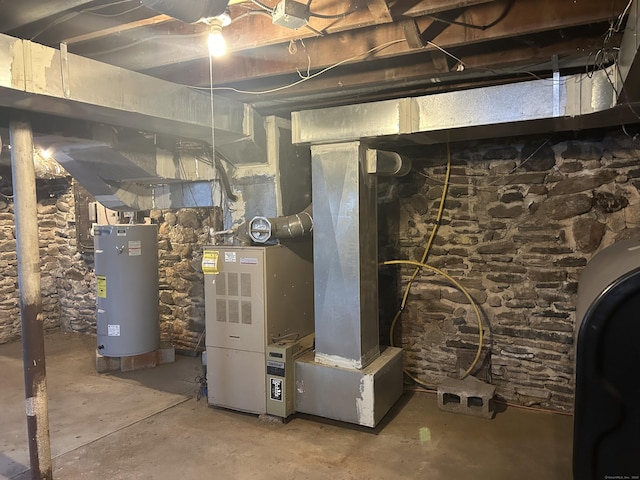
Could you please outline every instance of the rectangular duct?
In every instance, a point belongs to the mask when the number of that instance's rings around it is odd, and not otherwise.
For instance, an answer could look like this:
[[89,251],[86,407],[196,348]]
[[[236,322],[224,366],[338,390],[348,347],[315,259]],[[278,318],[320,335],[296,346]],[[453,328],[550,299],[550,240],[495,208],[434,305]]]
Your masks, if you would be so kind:
[[584,128],[617,124],[630,115],[627,108],[616,106],[617,96],[614,87],[618,74],[615,66],[595,72],[591,76],[577,75],[560,77],[558,82],[546,79],[393,100],[304,111],[292,113],[293,143],[320,143],[373,138],[396,145],[434,143],[472,138],[485,138],[493,136]]
[[379,355],[378,336],[377,267],[377,228],[376,177],[366,173],[365,162],[366,148],[358,142],[312,146],[312,165],[314,224],[314,267],[316,335],[316,362],[350,368],[363,368]]
[[296,363],[296,411],[303,412],[374,428],[402,394],[402,352],[400,348],[379,347],[377,257],[377,183],[375,175],[367,173],[367,148],[360,141],[311,146],[312,164],[314,235],[315,355],[302,356]]
[[[0,106],[120,126],[140,130],[211,142],[211,117],[209,92],[203,92],[83,57],[68,53],[65,47],[59,50],[28,41],[0,34]],[[216,145],[230,143],[251,135],[250,127],[252,110],[250,106],[215,95],[214,100]]]
[[[129,128],[134,130],[196,140],[208,145],[214,140],[217,149],[234,152],[241,143],[247,151],[261,153],[265,152],[263,119],[250,106],[221,97],[214,96],[214,118],[212,122],[209,92],[204,92],[68,53],[64,44],[58,49],[0,34],[0,106],[21,110]],[[112,209],[127,210],[143,210],[153,208],[172,208],[220,205],[222,196],[213,167],[205,162],[191,166],[188,159],[181,159],[179,172],[172,158],[163,157],[157,152],[144,156],[127,154],[108,143],[87,139],[48,136],[38,138],[39,146],[55,149],[55,158],[102,204]],[[212,124],[216,127],[212,136]]]

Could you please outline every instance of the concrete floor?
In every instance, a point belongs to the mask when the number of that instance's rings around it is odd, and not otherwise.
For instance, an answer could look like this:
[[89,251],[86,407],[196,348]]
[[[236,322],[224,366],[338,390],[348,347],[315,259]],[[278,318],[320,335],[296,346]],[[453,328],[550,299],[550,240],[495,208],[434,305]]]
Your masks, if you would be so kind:
[[[97,375],[94,368],[95,339],[84,335],[58,333],[47,336],[46,343],[51,439],[55,479],[81,479],[231,479],[396,479],[427,478],[431,480],[466,478],[500,480],[552,479],[565,480],[571,478],[572,418],[511,408],[488,420],[438,411],[435,395],[420,393],[406,394],[376,432],[303,416],[296,416],[286,424],[269,423],[252,416],[208,407],[205,400],[196,401],[197,384],[194,378],[202,371],[198,359],[178,355],[176,363],[138,372]],[[18,344],[0,345],[0,479],[29,479],[21,348]]]

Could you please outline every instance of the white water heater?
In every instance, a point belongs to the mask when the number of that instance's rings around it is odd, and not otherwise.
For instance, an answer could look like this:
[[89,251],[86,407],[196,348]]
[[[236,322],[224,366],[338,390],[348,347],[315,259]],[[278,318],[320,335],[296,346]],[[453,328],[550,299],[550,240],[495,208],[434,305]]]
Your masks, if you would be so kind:
[[99,353],[105,356],[116,357],[132,356],[157,350],[160,342],[158,308],[158,266],[157,225],[101,225],[94,228],[95,268],[97,284],[97,348]]

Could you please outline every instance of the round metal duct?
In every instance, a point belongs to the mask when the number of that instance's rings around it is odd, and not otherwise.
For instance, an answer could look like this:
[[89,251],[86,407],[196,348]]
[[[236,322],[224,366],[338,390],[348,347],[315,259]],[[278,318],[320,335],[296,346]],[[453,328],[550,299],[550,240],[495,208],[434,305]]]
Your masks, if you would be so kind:
[[195,23],[204,18],[216,17],[224,13],[230,0],[193,0],[189,1],[177,0],[142,0],[142,4],[147,7],[158,12],[172,17],[187,23]]

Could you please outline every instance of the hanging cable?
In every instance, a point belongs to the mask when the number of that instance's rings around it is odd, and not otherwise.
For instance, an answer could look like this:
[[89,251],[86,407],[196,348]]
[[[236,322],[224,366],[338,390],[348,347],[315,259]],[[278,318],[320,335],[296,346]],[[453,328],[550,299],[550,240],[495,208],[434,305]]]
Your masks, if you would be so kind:
[[258,0],[251,0],[252,3],[258,6],[267,12],[271,14],[273,13],[273,9],[264,4]]
[[[466,289],[458,282],[446,273],[425,263],[427,259],[438,229],[441,223],[449,184],[451,169],[451,154],[449,142],[447,145],[447,165],[443,187],[436,219],[422,256],[419,262],[408,260],[392,260],[381,263],[384,265],[411,265],[416,267],[405,288],[401,304],[392,321],[390,328],[390,344],[394,347],[394,335],[395,327],[406,305],[411,288],[417,276],[423,268],[443,276],[447,279],[464,294],[471,304],[477,318],[479,331],[478,340],[478,347],[474,358],[471,364],[461,377],[463,379],[471,373],[475,368],[480,358],[483,345],[483,336],[482,319],[481,314],[477,305]],[[430,387],[432,386],[417,378],[405,369],[403,373],[417,383],[424,386]]]
[[452,20],[447,20],[440,17],[436,15],[427,15],[427,17],[439,23],[443,23],[449,25],[461,26],[464,27],[484,31],[491,28],[499,23],[507,16],[514,4],[516,0],[509,0],[502,12],[495,20],[488,24],[484,25],[478,25]]
[[[242,90],[231,87],[214,87],[213,91],[232,91],[240,94],[257,95],[261,95],[273,93],[285,90],[296,86],[319,76],[344,64],[388,47],[406,41],[405,39],[398,39],[381,44],[366,51],[343,60],[322,69],[310,75],[290,84],[275,88],[261,91],[252,91]],[[209,87],[200,87],[192,86],[190,87],[199,90],[209,90]]]
[[[443,276],[462,292],[471,304],[477,319],[478,327],[478,345],[475,357],[466,371],[462,374],[461,379],[466,378],[475,368],[480,358],[484,340],[482,321],[482,317],[476,302],[473,299],[469,293],[461,284],[448,274],[437,268],[423,263],[410,260],[390,260],[388,261],[382,262],[382,265],[405,265],[416,266],[418,271],[425,269]],[[421,381],[417,380],[412,376],[409,373],[408,376],[423,385],[428,385]]]
[[[447,165],[443,187],[438,210],[435,222],[419,263],[424,264],[427,259],[442,218],[446,198],[448,191],[451,167],[451,156],[449,143],[447,143]],[[405,307],[410,290],[415,279],[420,271],[419,267],[414,270],[414,271],[408,283],[403,296],[399,311],[400,313]]]
[[340,14],[330,15],[321,14],[309,11],[309,16],[312,17],[323,19],[340,19],[345,18],[350,15],[358,11],[354,9]]

